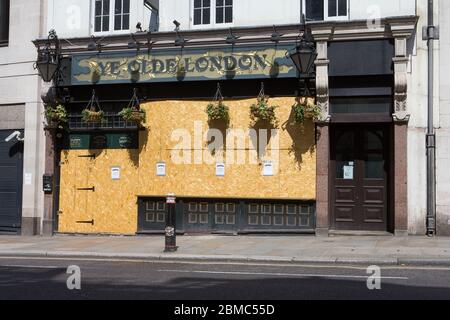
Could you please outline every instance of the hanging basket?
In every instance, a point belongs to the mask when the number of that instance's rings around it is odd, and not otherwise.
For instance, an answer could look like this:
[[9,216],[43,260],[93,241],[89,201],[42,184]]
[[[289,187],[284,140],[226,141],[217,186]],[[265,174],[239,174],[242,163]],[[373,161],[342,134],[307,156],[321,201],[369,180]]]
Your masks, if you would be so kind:
[[306,97],[297,97],[296,102],[293,106],[294,116],[296,123],[303,123],[305,119],[311,119],[316,120],[320,119],[321,113],[321,109],[316,104],[315,97]]
[[138,123],[142,123],[145,122],[146,115],[145,111],[129,108],[128,107],[123,109],[122,110],[119,114],[123,119],[125,121]]
[[92,96],[86,107],[82,112],[82,120],[87,123],[97,123],[102,122],[104,117],[104,113],[101,109],[97,98],[95,94],[95,90],[92,91]]
[[267,121],[272,123],[276,121],[276,115],[275,111],[279,106],[273,106],[269,105],[269,96],[266,96],[264,92],[264,85],[262,82],[260,92],[257,98],[257,104],[252,104],[250,108],[251,116],[254,120],[259,121]]
[[68,120],[68,115],[66,109],[63,105],[59,105],[55,107],[47,106],[45,108],[45,116],[47,123],[46,127],[49,128],[61,128],[65,126],[67,124]]
[[225,105],[223,101],[224,99],[221,93],[220,84],[217,85],[217,90],[214,98],[212,102],[208,104],[205,110],[206,115],[207,114],[209,123],[210,122],[217,121],[225,121],[227,124],[230,120],[229,109],[229,107]]
[[145,111],[140,108],[140,104],[139,100],[137,96],[137,91],[138,90],[134,89],[132,98],[131,99],[127,107],[122,109],[119,113],[118,115],[122,117],[124,121],[137,123],[138,124],[144,123],[146,119],[146,115]]
[[104,115],[103,111],[95,111],[86,109],[82,111],[82,118],[84,122],[91,123],[98,123],[102,121],[104,116]]

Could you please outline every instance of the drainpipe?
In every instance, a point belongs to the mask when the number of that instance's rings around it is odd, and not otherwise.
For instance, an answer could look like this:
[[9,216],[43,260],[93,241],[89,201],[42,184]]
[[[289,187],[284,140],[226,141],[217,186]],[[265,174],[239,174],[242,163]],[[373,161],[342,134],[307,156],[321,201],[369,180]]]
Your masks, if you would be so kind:
[[433,0],[428,0],[428,25],[424,29],[423,39],[427,40],[428,50],[428,122],[426,138],[427,160],[427,231],[427,235],[431,237],[436,235],[436,161],[436,137],[434,127],[433,103],[434,101],[434,40],[439,40],[439,29],[434,24],[434,19]]

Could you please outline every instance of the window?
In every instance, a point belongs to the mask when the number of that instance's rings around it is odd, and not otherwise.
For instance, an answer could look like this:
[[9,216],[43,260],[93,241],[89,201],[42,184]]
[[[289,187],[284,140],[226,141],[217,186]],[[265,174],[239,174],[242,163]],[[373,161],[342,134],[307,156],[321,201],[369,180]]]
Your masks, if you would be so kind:
[[96,0],[95,3],[95,32],[104,32],[109,31],[110,20],[110,0]]
[[212,0],[194,0],[194,25],[210,24],[211,6],[210,7],[211,1]]
[[130,0],[95,0],[94,25],[94,32],[99,33],[113,31],[121,31],[130,29]]
[[334,18],[347,17],[347,0],[325,0],[325,11],[328,18]]
[[193,15],[193,25],[196,26],[209,26],[217,24],[229,24],[233,22],[233,0],[194,0]]
[[7,45],[9,40],[9,16],[10,0],[0,0],[0,45]]
[[233,7],[233,1],[231,0],[216,0],[216,22],[217,24],[224,23],[231,23],[232,21]]
[[345,98],[331,98],[331,114],[335,115],[338,114],[379,114],[381,113],[390,114],[392,110],[391,104],[392,105],[390,97],[366,97],[362,98],[354,97]]
[[348,0],[306,0],[304,7],[304,11],[306,14],[306,21],[321,21],[327,19],[335,20],[344,19],[348,18]]
[[305,6],[306,18],[307,21],[319,21],[324,20],[324,1],[310,0],[306,0]]
[[129,28],[130,16],[130,0],[115,0],[114,22],[114,30],[128,30]]

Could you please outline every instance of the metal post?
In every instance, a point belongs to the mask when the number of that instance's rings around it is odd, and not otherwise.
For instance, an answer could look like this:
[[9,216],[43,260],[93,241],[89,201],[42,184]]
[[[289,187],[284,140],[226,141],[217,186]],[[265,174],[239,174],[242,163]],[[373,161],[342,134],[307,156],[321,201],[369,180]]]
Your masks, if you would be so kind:
[[433,0],[428,0],[428,25],[426,28],[426,37],[428,48],[428,120],[426,140],[427,158],[427,235],[432,236],[436,235],[436,165],[435,161],[436,155],[436,139],[434,127],[434,108],[433,110],[434,97],[434,40],[438,38],[438,30],[434,25],[434,19]]
[[174,194],[169,194],[166,199],[166,203],[168,207],[168,213],[166,217],[165,240],[165,248],[164,252],[175,252],[178,248],[176,244],[176,198]]

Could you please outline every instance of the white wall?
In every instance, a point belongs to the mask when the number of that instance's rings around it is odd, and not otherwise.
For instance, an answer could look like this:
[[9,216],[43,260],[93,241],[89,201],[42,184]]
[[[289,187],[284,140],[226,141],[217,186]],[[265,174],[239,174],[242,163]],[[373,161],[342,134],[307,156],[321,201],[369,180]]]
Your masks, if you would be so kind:
[[[49,4],[47,13],[48,19],[47,30],[55,29],[60,38],[67,38],[88,37],[94,34],[93,20],[94,10],[94,0],[48,0]],[[148,29],[148,21],[144,21],[149,15],[144,5],[144,0],[130,0],[130,31],[111,31],[105,34],[111,34],[137,32],[135,27],[138,22],[141,22],[144,30]]]
[[8,109],[19,114],[24,113],[22,123],[23,127],[18,129],[25,129],[24,156],[24,172],[32,175],[31,183],[23,185],[23,195],[22,216],[29,218],[43,218],[43,193],[41,189],[45,158],[44,149],[44,132],[42,127],[43,117],[43,108],[40,97],[41,80],[33,66],[37,53],[32,41],[43,36],[46,32],[42,19],[47,10],[47,0],[12,0],[10,10],[10,37],[8,46],[0,48],[0,108]]
[[180,30],[186,30],[190,28],[190,2],[193,0],[161,0],[159,4],[160,27],[159,31],[173,31],[175,27],[172,20],[176,20],[181,23]]
[[440,48],[440,63],[436,67],[440,72],[440,90],[439,113],[439,126],[437,132],[437,158],[436,162],[437,166],[437,213],[438,235],[445,235],[450,236],[450,170],[448,169],[450,162],[450,67],[450,63],[448,59],[450,52],[450,1],[439,0],[440,23],[439,23],[441,31],[439,44]]
[[412,15],[416,15],[416,0],[349,0],[350,14],[350,19],[357,20],[364,20],[369,18],[380,17],[405,16]]
[[[427,25],[427,0],[417,0],[417,14],[420,18],[417,27],[416,40],[412,43],[414,46],[410,62],[410,72],[408,82],[408,110],[411,116],[408,133],[408,208],[409,230],[411,234],[425,234],[426,230],[427,200],[426,193],[427,189],[426,168],[426,146],[425,146],[427,126],[427,111],[428,89],[427,83],[428,69],[428,51],[427,42],[422,40],[422,26]],[[440,80],[439,55],[439,43],[435,42],[435,75],[434,79],[435,85],[434,98],[435,96],[435,127],[439,127],[439,102],[440,88],[439,84]],[[435,23],[439,24],[438,4],[446,1],[435,1]],[[448,164],[447,163],[444,170],[447,170]]]
[[[220,28],[273,25],[294,24],[299,23],[300,17],[300,0],[234,0],[233,21],[232,25],[211,25],[207,28]],[[54,28],[61,38],[87,37],[93,34],[92,17],[93,0],[49,0],[47,30]],[[349,0],[350,8],[350,19],[363,19],[372,18],[376,15],[381,17],[409,15],[415,15],[416,11],[415,0]],[[159,31],[174,31],[173,19],[181,22],[181,30],[189,30],[194,28],[191,21],[193,0],[161,0],[159,4],[160,26]],[[130,30],[134,33],[137,22],[141,22],[144,29],[149,28],[143,0],[131,0]]]

